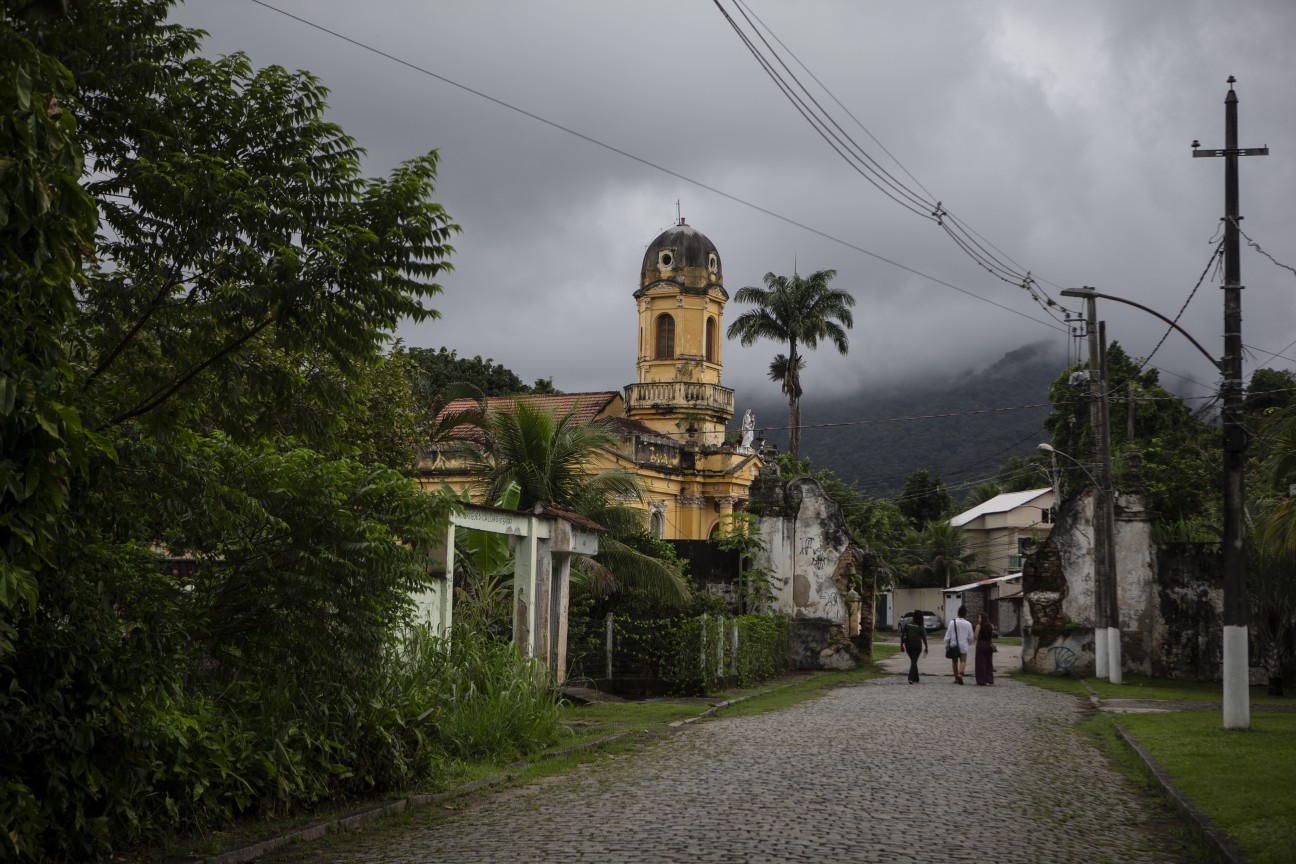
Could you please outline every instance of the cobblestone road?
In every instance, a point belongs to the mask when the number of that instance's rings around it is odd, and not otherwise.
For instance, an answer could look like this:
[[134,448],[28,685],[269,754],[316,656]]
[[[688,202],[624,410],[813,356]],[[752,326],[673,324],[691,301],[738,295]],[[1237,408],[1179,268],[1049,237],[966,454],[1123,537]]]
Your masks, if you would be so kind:
[[[356,862],[456,862],[513,860],[615,864],[642,862],[923,862],[1168,862],[1185,860],[1161,814],[1146,805],[1073,729],[1083,707],[1075,699],[1003,679],[994,687],[954,686],[947,672],[910,687],[902,674],[842,690],[782,712],[701,723],[635,754],[609,760],[532,788],[489,797],[448,818],[414,818],[413,823],[329,850],[320,860]],[[943,669],[933,656],[925,668]]]

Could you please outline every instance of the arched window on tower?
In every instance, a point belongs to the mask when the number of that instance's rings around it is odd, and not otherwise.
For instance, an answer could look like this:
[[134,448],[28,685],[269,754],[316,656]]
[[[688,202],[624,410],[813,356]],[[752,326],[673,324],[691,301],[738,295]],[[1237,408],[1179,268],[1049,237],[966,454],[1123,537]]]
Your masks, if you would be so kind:
[[673,317],[669,314],[662,314],[656,320],[655,359],[673,359],[675,355],[675,323]]
[[705,360],[709,363],[718,363],[716,330],[717,326],[716,319],[712,317],[708,317],[706,321],[705,334]]

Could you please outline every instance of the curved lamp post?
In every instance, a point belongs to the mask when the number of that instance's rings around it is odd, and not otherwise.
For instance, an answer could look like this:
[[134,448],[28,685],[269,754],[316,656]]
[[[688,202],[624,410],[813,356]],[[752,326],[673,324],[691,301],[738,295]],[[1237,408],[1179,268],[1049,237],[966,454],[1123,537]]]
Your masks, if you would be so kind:
[[1060,490],[1057,475],[1056,457],[1060,455],[1069,460],[1082,470],[1092,483],[1097,486],[1098,482],[1081,462],[1063,451],[1058,450],[1045,441],[1036,446],[1039,451],[1051,454],[1052,458],[1052,472],[1050,476],[1056,497],[1060,498]]

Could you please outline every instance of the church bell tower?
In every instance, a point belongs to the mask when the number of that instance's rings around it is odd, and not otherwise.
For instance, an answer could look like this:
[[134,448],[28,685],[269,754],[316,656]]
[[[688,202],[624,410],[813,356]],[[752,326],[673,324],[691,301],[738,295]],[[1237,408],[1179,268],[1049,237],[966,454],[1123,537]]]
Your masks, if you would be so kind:
[[712,241],[681,219],[661,234],[646,248],[639,287],[634,294],[638,307],[637,383],[625,387],[626,415],[678,441],[691,440],[705,444],[718,444],[723,441],[725,426],[734,413],[734,391],[720,385],[722,369],[721,354],[723,311],[729,296],[724,288],[720,257]]

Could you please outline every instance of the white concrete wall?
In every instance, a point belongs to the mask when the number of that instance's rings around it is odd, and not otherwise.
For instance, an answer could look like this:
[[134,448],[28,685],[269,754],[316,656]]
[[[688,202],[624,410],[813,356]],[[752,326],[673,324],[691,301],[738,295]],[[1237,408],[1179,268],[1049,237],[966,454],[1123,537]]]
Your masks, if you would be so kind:
[[761,534],[768,548],[765,554],[757,557],[758,565],[770,573],[778,589],[777,610],[795,619],[817,619],[843,625],[847,622],[847,608],[833,578],[838,562],[850,545],[836,505],[813,480],[801,479],[788,484],[799,491],[801,500],[796,517],[792,519],[770,516],[762,517],[759,522]]
[[1068,585],[1068,592],[1063,602],[1063,613],[1072,621],[1079,625],[1091,627],[1095,624],[1095,599],[1093,575],[1094,559],[1094,496],[1090,490],[1074,502],[1073,520],[1069,525],[1060,527],[1071,529],[1052,533],[1060,555],[1062,569]]
[[1122,653],[1122,670],[1151,675],[1151,658],[1154,651],[1154,633],[1159,619],[1157,598],[1156,549],[1153,539],[1151,521],[1138,497],[1120,494],[1117,499],[1115,548],[1117,589],[1122,643],[1126,646]]

